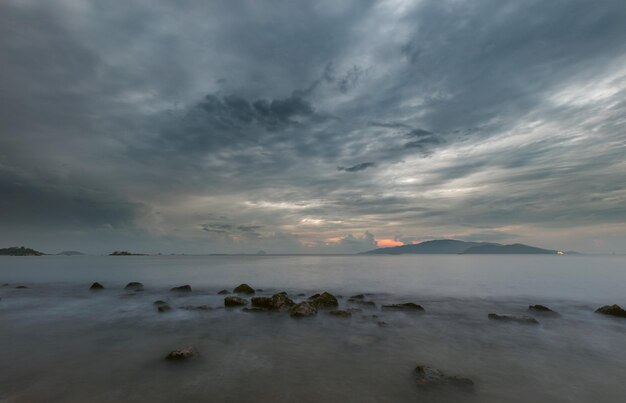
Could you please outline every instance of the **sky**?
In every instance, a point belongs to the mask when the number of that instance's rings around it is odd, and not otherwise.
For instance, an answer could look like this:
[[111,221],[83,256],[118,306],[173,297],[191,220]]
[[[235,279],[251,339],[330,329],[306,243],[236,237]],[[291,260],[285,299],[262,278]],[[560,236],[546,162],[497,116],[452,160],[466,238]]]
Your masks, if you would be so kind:
[[348,253],[439,238],[527,244],[553,249],[600,253],[626,253],[626,9],[623,0],[588,0],[278,1],[172,1],[3,0],[0,4],[0,247],[22,245],[52,253],[69,249],[98,254],[118,250],[155,253]]

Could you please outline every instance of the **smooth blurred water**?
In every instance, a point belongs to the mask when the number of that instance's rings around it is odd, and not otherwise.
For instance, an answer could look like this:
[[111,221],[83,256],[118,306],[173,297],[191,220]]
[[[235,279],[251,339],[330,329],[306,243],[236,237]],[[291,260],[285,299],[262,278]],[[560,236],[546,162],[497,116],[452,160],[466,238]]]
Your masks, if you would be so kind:
[[[439,402],[621,402],[626,393],[625,319],[607,317],[593,313],[597,306],[616,303],[626,307],[626,259],[620,257],[407,255],[401,256],[279,256],[248,257],[138,256],[127,257],[85,256],[0,257],[0,275],[0,304],[0,402],[63,401],[79,402],[124,401],[168,402],[181,401],[249,402],[389,402],[410,401]],[[306,299],[297,295],[327,290],[340,296],[341,307],[356,306],[346,296],[362,292],[378,304],[346,319],[333,317],[321,312],[314,318],[295,320],[284,313],[249,313],[223,307],[223,297],[216,293],[223,288],[231,289],[243,281],[263,290],[262,296],[285,290],[296,300]],[[458,395],[456,391],[441,390],[426,392],[419,389],[411,376],[415,365],[431,365],[448,373],[472,378],[476,384],[475,393]],[[544,303],[562,314],[558,317],[537,316],[540,326],[488,321],[488,312],[526,314],[528,304]],[[162,359],[168,351],[189,345],[196,347],[199,355],[184,363],[169,363]],[[418,302],[427,310],[423,313],[391,312],[379,309],[382,303]],[[151,303],[158,299],[167,300],[175,310],[159,314]],[[124,284],[138,280],[146,286],[143,292],[123,291]],[[168,288],[189,283],[194,291],[189,294],[172,294]],[[213,306],[211,311],[188,311],[176,308],[192,304]],[[102,283],[107,290],[92,293],[87,289],[94,280]]]

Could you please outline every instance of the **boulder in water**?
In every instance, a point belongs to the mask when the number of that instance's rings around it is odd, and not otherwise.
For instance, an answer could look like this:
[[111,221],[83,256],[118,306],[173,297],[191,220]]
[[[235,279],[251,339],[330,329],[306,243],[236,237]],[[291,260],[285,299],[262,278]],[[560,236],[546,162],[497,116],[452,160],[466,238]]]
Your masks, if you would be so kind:
[[332,308],[338,306],[338,302],[336,297],[331,294],[327,292],[323,292],[322,294],[318,294],[318,296],[313,299],[309,298],[311,303],[318,309],[323,308]]
[[14,288],[19,289],[26,289],[29,287],[22,285],[18,285],[20,286],[17,286]]
[[90,287],[90,290],[101,290],[105,288],[103,285],[98,282],[94,282]]
[[166,302],[165,304],[159,305],[157,308],[157,309],[159,313],[163,313],[171,311],[172,309]]
[[290,308],[289,313],[291,317],[298,318],[312,316],[317,314],[317,307],[311,302],[306,301],[297,304]]
[[529,305],[528,310],[536,314],[549,315],[551,315],[558,316],[559,314],[546,306],[538,304],[534,305]]
[[247,294],[254,294],[255,292],[255,290],[247,284],[243,283],[245,284],[241,284],[234,289],[233,292],[234,293]]
[[474,383],[471,379],[462,377],[448,375],[435,368],[426,366],[417,366],[414,371],[414,378],[418,386],[422,388],[442,387],[451,386],[471,389],[474,385]]
[[410,302],[406,303],[396,304],[383,305],[382,307],[385,309],[397,310],[416,311],[424,311],[424,309],[421,305]]
[[498,321],[507,322],[513,322],[527,324],[539,324],[539,322],[534,318],[524,315],[509,315],[503,314],[503,315],[492,313],[488,314],[489,319]]
[[248,304],[248,301],[242,298],[235,296],[226,296],[224,300],[224,304],[226,307],[243,306]]
[[137,290],[135,291],[143,290],[143,284],[139,282],[129,282],[125,287],[124,289],[127,290]]
[[177,292],[191,292],[192,290],[190,285],[181,285],[183,286],[179,286],[171,288],[170,291]]
[[619,317],[623,317],[626,318],[626,310],[622,309],[619,305],[615,304],[608,306],[610,305],[603,306],[597,309],[595,312],[601,314]]
[[348,298],[353,299],[364,299],[365,297],[365,295],[363,294],[358,294],[354,295]]
[[287,310],[295,304],[288,296],[286,292],[281,292],[268,297],[253,297],[251,300],[252,306],[272,310]]
[[174,350],[167,354],[166,359],[172,361],[180,361],[188,359],[194,356],[194,351],[193,347],[187,347],[182,349],[176,350]]

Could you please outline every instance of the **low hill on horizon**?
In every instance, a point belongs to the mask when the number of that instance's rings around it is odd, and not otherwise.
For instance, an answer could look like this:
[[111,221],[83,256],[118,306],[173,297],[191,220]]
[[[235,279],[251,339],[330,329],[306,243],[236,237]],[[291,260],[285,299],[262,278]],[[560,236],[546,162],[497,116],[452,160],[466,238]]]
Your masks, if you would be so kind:
[[557,251],[551,250],[520,244],[505,245],[497,243],[481,242],[471,242],[447,239],[441,240],[434,240],[422,242],[418,244],[410,244],[393,247],[380,248],[361,253],[364,254],[389,254],[393,255],[402,254],[557,254]]
[[22,247],[18,247],[0,248],[0,255],[9,256],[41,256],[45,254],[45,253],[37,251],[33,249]]

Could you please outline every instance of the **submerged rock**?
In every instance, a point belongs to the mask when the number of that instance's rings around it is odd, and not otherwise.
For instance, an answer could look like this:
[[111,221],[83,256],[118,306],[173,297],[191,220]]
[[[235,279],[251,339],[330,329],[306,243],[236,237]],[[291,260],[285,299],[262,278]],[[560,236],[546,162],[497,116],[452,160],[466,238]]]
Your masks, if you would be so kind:
[[488,318],[492,320],[507,322],[512,322],[528,324],[539,324],[539,322],[534,318],[524,315],[505,315],[507,314],[502,315],[493,313],[488,314]]
[[610,305],[603,306],[597,309],[595,312],[601,314],[619,317],[623,317],[626,318],[626,310],[622,309],[619,305],[615,304],[608,306]]
[[159,313],[163,313],[171,311],[172,309],[166,302],[165,304],[159,305],[157,308],[157,309]]
[[183,286],[179,286],[171,288],[170,291],[177,292],[191,292],[192,290],[190,285],[181,285]]
[[174,350],[167,354],[166,359],[172,361],[179,361],[188,359],[194,356],[194,351],[193,347],[188,347],[178,350]]
[[346,310],[333,310],[326,312],[330,315],[339,317],[348,318],[352,316],[352,314],[350,311]]
[[302,317],[313,316],[317,314],[317,307],[311,302],[306,301],[297,304],[290,308],[289,313],[291,317],[298,318]]
[[101,290],[105,288],[103,285],[98,282],[94,282],[90,287],[90,290]]
[[249,294],[254,294],[255,292],[255,290],[247,284],[243,283],[245,284],[241,284],[234,289],[233,292],[234,293]]
[[358,294],[354,295],[348,298],[353,299],[364,299],[365,297],[365,295],[363,294]]
[[153,304],[154,305],[156,306],[167,305],[167,302],[166,302],[162,300],[156,300],[158,301],[154,301]]
[[474,383],[471,379],[467,378],[447,375],[435,368],[426,366],[417,366],[414,371],[414,377],[417,385],[423,388],[440,387],[451,386],[471,389],[474,385]]
[[547,307],[543,305],[537,304],[535,305],[529,305],[528,310],[534,313],[548,315],[558,315],[558,313]]
[[19,289],[26,289],[29,287],[22,285],[18,285],[20,286],[17,286],[14,288]]
[[323,292],[322,294],[318,294],[318,296],[314,298],[309,298],[310,302],[318,309],[323,308],[330,308],[338,306],[338,302],[336,297],[331,294],[327,292]]
[[235,296],[226,296],[224,300],[224,305],[227,307],[239,306],[243,306],[248,304],[248,301],[242,298]]
[[126,290],[143,290],[143,284],[139,282],[130,282],[123,288]]
[[385,305],[381,306],[385,309],[403,310],[416,311],[424,311],[424,309],[421,305],[410,302],[408,303],[395,304]]
[[226,295],[231,293],[228,290],[224,289],[220,291],[219,290],[218,295]]

